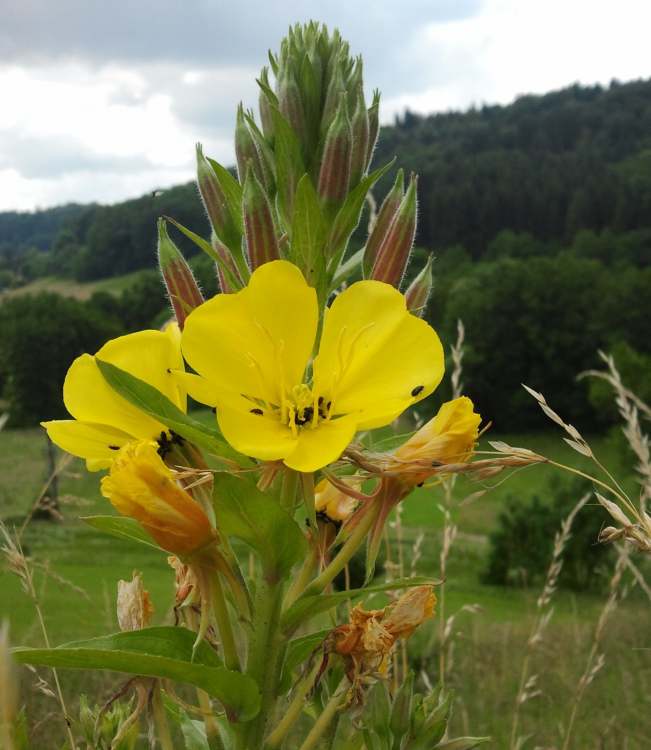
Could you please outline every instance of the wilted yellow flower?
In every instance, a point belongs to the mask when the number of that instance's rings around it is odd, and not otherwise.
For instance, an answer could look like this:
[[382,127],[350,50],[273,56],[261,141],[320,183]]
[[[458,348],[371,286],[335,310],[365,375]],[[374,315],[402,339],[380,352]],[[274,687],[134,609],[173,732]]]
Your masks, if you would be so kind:
[[436,332],[424,321],[408,312],[404,296],[388,284],[371,280],[356,282],[338,295],[325,314],[317,356],[311,361],[319,326],[319,308],[316,290],[308,285],[298,267],[287,261],[278,260],[259,265],[242,291],[218,295],[189,313],[182,336],[183,355],[199,375],[181,374],[189,393],[200,402],[216,407],[218,421],[225,439],[241,453],[266,461],[283,460],[288,467],[303,472],[313,472],[338,459],[357,432],[389,424],[407,408],[431,393],[441,380],[444,368],[443,350]]
[[98,359],[116,366],[155,387],[182,410],[186,410],[186,396],[173,372],[183,367],[180,345],[180,332],[177,324],[170,324],[165,331],[145,330],[119,337],[108,342],[94,355],[84,354],[74,360],[67,373],[63,388],[63,399],[67,409],[74,419],[42,422],[51,440],[65,451],[85,459],[89,470],[94,471],[109,467],[121,447],[134,440],[156,440],[167,435],[167,427],[130,403],[113,390],[105,380],[97,364]]
[[[315,488],[315,509],[317,513],[322,513],[330,520],[336,523],[340,523],[346,521],[353,513],[359,504],[358,500],[348,495],[337,487],[335,487],[327,478],[320,481]],[[349,484],[353,489],[357,489],[361,481],[354,479],[347,478],[341,481]]]
[[131,581],[118,580],[117,615],[119,626],[122,631],[131,631],[143,629],[150,624],[154,610],[149,593],[144,587],[141,574],[134,571]]
[[433,616],[436,599],[432,586],[425,585],[411,589],[394,603],[383,609],[367,611],[360,606],[354,607],[351,612],[350,623],[340,626],[333,631],[334,651],[345,658],[347,676],[355,684],[366,677],[384,674],[387,670],[392,649],[398,638],[408,638],[418,626]]
[[410,484],[418,484],[424,481],[434,473],[433,469],[440,465],[466,462],[470,458],[479,434],[481,416],[475,412],[472,401],[464,396],[443,404],[436,415],[424,425],[408,440],[387,457],[385,468],[390,473],[398,474],[403,481]]
[[111,466],[110,473],[101,480],[101,494],[108,499],[120,513],[136,519],[161,547],[179,556],[187,556],[208,544],[216,537],[208,518],[201,507],[186,490],[182,489],[175,480],[174,472],[166,465],[157,452],[157,444],[151,441],[130,442],[120,450]]
[[168,563],[173,569],[175,573],[175,602],[176,606],[180,606],[188,602],[195,604],[200,604],[200,583],[196,571],[192,566],[188,565],[175,556],[169,556]]

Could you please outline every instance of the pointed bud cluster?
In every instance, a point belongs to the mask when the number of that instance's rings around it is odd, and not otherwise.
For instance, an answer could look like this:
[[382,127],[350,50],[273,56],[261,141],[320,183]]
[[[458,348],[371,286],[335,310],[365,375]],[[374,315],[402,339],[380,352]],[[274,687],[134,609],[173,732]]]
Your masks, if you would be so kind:
[[325,204],[337,206],[344,202],[347,194],[350,182],[353,139],[351,124],[349,119],[346,98],[342,93],[337,114],[327,133],[318,180],[318,194]]
[[422,317],[425,311],[432,288],[433,284],[432,266],[433,256],[430,255],[425,265],[409,286],[405,294],[406,305],[408,310],[415,315]]
[[158,259],[161,272],[178,325],[182,329],[186,318],[191,311],[203,303],[204,299],[192,272],[188,264],[178,248],[169,237],[165,219],[161,218],[158,221]]
[[275,225],[270,202],[251,165],[250,165],[246,175],[243,194],[243,208],[244,226],[248,258],[250,266],[253,270],[264,263],[280,258],[280,255]]
[[400,284],[409,259],[416,231],[417,205],[416,194],[417,178],[412,175],[410,183],[390,226],[379,246],[371,274],[371,278],[391,284],[397,288]]

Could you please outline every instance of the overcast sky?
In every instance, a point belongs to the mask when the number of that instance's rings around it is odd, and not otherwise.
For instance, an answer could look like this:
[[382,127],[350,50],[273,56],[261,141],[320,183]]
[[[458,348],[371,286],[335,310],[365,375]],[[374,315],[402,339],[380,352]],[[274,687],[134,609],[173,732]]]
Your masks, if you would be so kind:
[[423,113],[465,108],[473,104],[511,102],[519,93],[541,93],[577,82],[591,83],[651,77],[648,35],[651,24],[651,1],[643,0],[377,0],[371,3],[352,0],[243,0],[0,0],[0,210],[46,207],[70,201],[112,202],[192,178],[195,141],[202,141],[207,153],[229,165],[233,159],[231,140],[237,101],[253,107],[258,99],[254,79],[265,62],[267,48],[276,49],[290,22],[315,18],[339,27],[354,53],[364,55],[367,89],[379,87],[383,93],[382,120],[387,123],[406,108]]

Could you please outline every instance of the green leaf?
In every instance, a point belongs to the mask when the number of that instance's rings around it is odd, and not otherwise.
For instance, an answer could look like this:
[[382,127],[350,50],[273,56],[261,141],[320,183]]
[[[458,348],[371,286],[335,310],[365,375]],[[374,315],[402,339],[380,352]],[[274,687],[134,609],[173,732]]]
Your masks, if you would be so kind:
[[361,248],[352,255],[343,263],[339,267],[332,281],[331,286],[333,290],[338,288],[342,282],[347,280],[349,276],[353,274],[357,269],[361,267],[364,256],[365,248]]
[[49,667],[116,671],[136,675],[171,679],[201,688],[222,703],[231,721],[247,721],[255,717],[260,708],[260,696],[256,683],[249,677],[224,667],[215,651],[205,642],[200,643],[192,657],[196,633],[181,627],[155,627],[131,632],[126,632],[67,644],[56,648],[44,649],[18,648],[13,651],[14,659],[20,663]]
[[245,459],[226,443],[217,429],[207,426],[188,416],[163,394],[151,385],[110,363],[96,359],[97,365],[108,384],[120,395],[139,409],[155,418],[177,434],[217,456],[241,462]]
[[119,538],[137,542],[148,546],[160,551],[161,549],[157,543],[145,532],[138,522],[131,518],[120,516],[109,516],[95,515],[97,516],[82,517],[81,520],[96,529]]
[[337,592],[332,594],[307,594],[302,596],[284,613],[281,624],[284,629],[291,629],[297,625],[306,618],[327,610],[350,598],[372,593],[409,588],[424,585],[438,585],[440,581],[420,576],[398,579],[393,581],[369,585],[364,588]]
[[284,224],[288,230],[291,226],[291,218],[293,213],[294,199],[298,183],[305,172],[304,163],[300,143],[292,128],[277,108],[271,107],[274,131],[274,150],[276,159],[277,181],[278,192],[277,196],[279,211]]
[[319,286],[323,279],[325,268],[325,259],[323,248],[325,237],[325,228],[323,215],[316,191],[308,174],[304,174],[298,182],[294,202],[289,259],[300,267],[309,283]]
[[239,252],[241,248],[241,237],[243,232],[242,215],[242,187],[229,171],[213,159],[206,157],[214,171],[224,194],[233,223],[232,229],[227,236],[220,238],[235,252]]
[[165,220],[171,223],[210,257],[214,262],[218,264],[232,288],[237,290],[242,288],[242,282],[235,276],[230,268],[207,240],[185,227],[173,218],[168,216],[163,216]]
[[446,741],[445,741],[436,745],[434,750],[472,750],[480,745],[490,741],[491,737],[464,737]]
[[299,526],[279,504],[276,498],[260,492],[254,484],[238,477],[221,473],[214,475],[214,504],[217,526],[225,535],[239,538],[258,552],[262,560],[266,575],[278,579],[284,577],[291,569],[296,562],[303,558],[307,550],[307,541]]
[[348,195],[344,203],[339,210],[334,220],[327,245],[327,254],[332,260],[330,266],[331,275],[334,276],[338,268],[346,248],[349,238],[359,223],[366,196],[371,187],[385,174],[389,171],[395,162],[395,157],[391,162],[373,172],[363,179]]
[[283,667],[281,682],[281,689],[286,690],[290,689],[292,672],[310,656],[320,645],[331,631],[330,627],[322,630],[297,638],[291,640],[288,645]]

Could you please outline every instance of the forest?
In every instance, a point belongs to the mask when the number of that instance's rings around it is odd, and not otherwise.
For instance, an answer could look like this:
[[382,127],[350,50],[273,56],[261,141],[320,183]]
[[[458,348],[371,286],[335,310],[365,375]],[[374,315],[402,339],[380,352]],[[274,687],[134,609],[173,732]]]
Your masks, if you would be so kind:
[[[378,166],[396,157],[400,165],[419,174],[419,224],[415,255],[434,254],[434,289],[426,315],[450,342],[460,318],[466,326],[465,377],[468,391],[494,424],[525,430],[536,417],[535,406],[518,385],[522,383],[554,393],[559,412],[593,430],[609,425],[615,414],[600,395],[599,385],[575,384],[577,374],[595,365],[599,348],[614,354],[626,380],[646,398],[650,387],[644,375],[651,363],[651,341],[648,336],[651,302],[651,80],[591,87],[575,86],[541,96],[522,96],[509,106],[489,106],[423,117],[407,112],[382,130],[374,161]],[[86,282],[151,267],[155,246],[155,219],[168,214],[205,237],[209,227],[194,183],[190,183],[110,206],[65,206],[34,213],[0,213],[0,290],[17,289],[39,277],[62,276]],[[119,296],[98,292],[85,301],[9,296],[0,304],[0,379],[12,424],[25,425],[60,414],[58,389],[70,360],[83,350],[91,350],[107,336],[155,323],[166,306],[162,286],[152,272],[144,272],[137,282]],[[178,233],[174,239],[187,252],[207,294],[217,291],[212,262]],[[42,392],[35,404],[31,379],[48,366],[53,395]],[[391,185],[391,173],[374,190],[378,202]],[[67,333],[51,348],[60,315]],[[364,219],[352,244],[354,251],[364,244]]]

